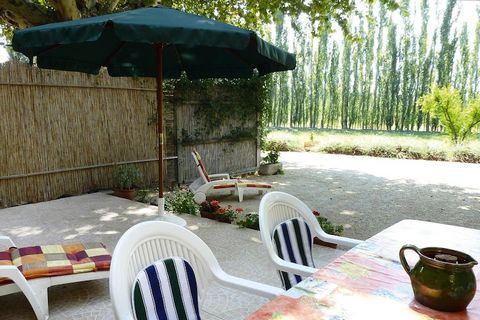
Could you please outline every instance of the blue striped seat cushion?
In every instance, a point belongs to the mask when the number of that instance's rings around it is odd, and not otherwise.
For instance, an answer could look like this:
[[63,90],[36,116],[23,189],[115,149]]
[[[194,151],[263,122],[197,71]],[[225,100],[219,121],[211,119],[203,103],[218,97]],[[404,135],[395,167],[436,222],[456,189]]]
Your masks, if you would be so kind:
[[[315,267],[312,254],[312,237],[310,229],[307,223],[301,218],[293,218],[278,225],[273,232],[273,238],[277,255],[282,259],[286,261],[311,267]],[[287,290],[302,280],[302,276],[282,271],[278,271],[284,288]]]
[[173,319],[183,319],[187,320],[200,319],[197,288],[196,280],[194,272],[190,264],[181,258],[177,257],[171,257],[156,262],[139,272],[134,282],[132,296],[132,303],[136,319],[140,320],[147,319],[156,319],[160,320]]

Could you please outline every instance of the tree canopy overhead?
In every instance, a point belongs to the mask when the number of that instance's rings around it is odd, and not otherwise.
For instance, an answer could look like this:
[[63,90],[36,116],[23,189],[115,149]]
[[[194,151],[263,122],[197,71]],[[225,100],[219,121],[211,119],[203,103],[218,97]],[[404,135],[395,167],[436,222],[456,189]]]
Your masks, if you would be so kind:
[[[164,0],[160,1],[152,0],[0,0],[0,22],[4,27],[13,28],[22,28],[56,22],[76,19],[132,9],[160,4],[198,14],[237,25],[242,27],[255,28],[262,24],[271,22],[276,13],[280,12],[290,16],[294,19],[303,14],[307,16],[316,30],[331,30],[332,24],[336,23],[349,35],[348,19],[351,14],[356,12],[356,5],[354,0],[312,0],[308,1],[296,0],[219,0],[215,1],[207,0]],[[397,0],[378,0],[389,8],[394,9],[398,8]],[[361,0],[361,2],[369,4],[377,0]]]

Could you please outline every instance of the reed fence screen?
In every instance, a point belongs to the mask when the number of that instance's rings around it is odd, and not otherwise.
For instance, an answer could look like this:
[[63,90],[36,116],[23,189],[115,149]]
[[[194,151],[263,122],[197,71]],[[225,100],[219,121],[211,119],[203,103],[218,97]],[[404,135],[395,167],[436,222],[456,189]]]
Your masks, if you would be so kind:
[[[142,78],[114,78],[105,73],[95,76],[78,73],[36,69],[24,64],[9,63],[0,65],[0,208],[24,203],[44,201],[98,190],[113,188],[112,170],[115,164],[134,163],[140,168],[144,176],[143,183],[147,186],[156,185],[158,177],[157,164],[155,88],[154,79]],[[196,147],[193,145],[183,146],[178,135],[178,122],[183,127],[196,127],[192,109],[199,102],[177,99],[167,92],[165,118],[167,168],[166,185],[170,187],[180,183],[188,183],[194,178],[192,157],[183,149]],[[209,144],[211,150],[206,154],[217,157],[224,155],[224,161],[210,162],[210,171],[248,171],[258,163],[257,140],[251,139],[247,159],[236,162],[237,155],[245,152],[244,141]],[[182,101],[178,108],[177,101]]]

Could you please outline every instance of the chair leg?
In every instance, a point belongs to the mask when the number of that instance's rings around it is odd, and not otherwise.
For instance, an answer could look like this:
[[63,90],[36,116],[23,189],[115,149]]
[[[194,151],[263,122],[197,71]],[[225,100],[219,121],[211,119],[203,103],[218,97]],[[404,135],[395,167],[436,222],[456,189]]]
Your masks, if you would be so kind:
[[31,305],[36,315],[37,319],[47,320],[49,317],[48,294],[48,288],[43,285],[31,285],[32,291],[33,297],[29,294],[25,294]]
[[238,192],[239,202],[242,202],[243,201],[244,189],[242,188],[238,188]]

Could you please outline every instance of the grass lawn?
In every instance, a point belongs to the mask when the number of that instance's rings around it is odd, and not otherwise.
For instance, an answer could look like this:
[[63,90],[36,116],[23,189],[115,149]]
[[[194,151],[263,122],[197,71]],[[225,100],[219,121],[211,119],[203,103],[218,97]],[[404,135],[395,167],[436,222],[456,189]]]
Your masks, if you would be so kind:
[[301,151],[306,150],[317,152],[358,155],[363,155],[394,158],[417,159],[451,161],[455,161],[475,163],[480,163],[480,136],[459,146],[452,145],[449,141],[447,135],[443,133],[415,132],[399,132],[359,130],[281,129],[274,129],[267,135],[267,146],[276,146],[282,151]]

